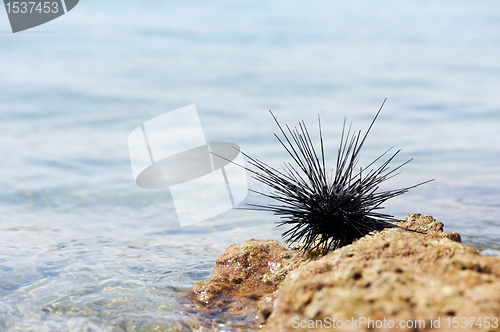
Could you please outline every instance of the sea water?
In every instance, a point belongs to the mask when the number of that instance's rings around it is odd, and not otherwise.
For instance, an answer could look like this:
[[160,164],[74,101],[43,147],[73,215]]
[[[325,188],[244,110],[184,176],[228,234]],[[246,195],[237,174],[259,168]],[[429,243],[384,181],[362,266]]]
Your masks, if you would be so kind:
[[[180,228],[169,190],[148,190],[135,186],[126,143],[131,130],[159,114],[196,103],[207,142],[235,142],[248,154],[276,167],[290,159],[273,134],[279,130],[267,110],[271,109],[281,123],[294,126],[304,119],[314,142],[318,145],[318,114],[321,118],[327,165],[334,166],[344,119],[356,129],[365,132],[384,99],[388,99],[364,146],[359,166],[365,165],[389,148],[402,149],[391,167],[415,158],[380,189],[393,189],[436,179],[386,203],[384,211],[399,218],[413,212],[430,214],[445,224],[445,231],[461,233],[463,242],[488,255],[500,255],[500,34],[500,6],[497,1],[471,2],[467,1],[344,2],[318,1],[84,1],[54,22],[12,35],[6,15],[0,9],[0,331],[147,331],[152,330],[227,329],[235,325],[252,327],[250,317],[202,313],[178,297],[196,282],[208,278],[215,260],[228,245],[252,238],[280,239],[279,218],[269,213],[236,209],[194,225]],[[240,207],[253,200],[267,204],[266,199],[250,196]]]

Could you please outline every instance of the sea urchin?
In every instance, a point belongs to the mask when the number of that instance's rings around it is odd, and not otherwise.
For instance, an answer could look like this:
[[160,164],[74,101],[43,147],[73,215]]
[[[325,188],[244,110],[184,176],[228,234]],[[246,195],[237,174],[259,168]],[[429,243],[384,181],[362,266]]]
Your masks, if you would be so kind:
[[301,250],[308,252],[316,249],[325,252],[347,245],[373,231],[386,228],[401,227],[393,224],[400,221],[392,216],[377,211],[384,208],[380,205],[393,197],[401,195],[410,189],[433,180],[431,180],[406,188],[384,191],[378,191],[380,184],[396,175],[396,171],[412,159],[391,170],[388,165],[401,150],[396,151],[376,169],[369,169],[392,149],[389,149],[364,168],[357,168],[360,152],[367,136],[385,103],[385,99],[365,135],[361,137],[361,131],[351,133],[351,126],[346,130],[346,123],[344,122],[337,158],[335,170],[327,172],[325,161],[321,123],[319,117],[320,156],[316,151],[304,122],[299,123],[299,127],[292,130],[286,125],[287,133],[271,112],[284,138],[276,137],[292,158],[294,163],[285,163],[282,171],[245,154],[250,163],[256,170],[248,169],[253,173],[252,177],[273,189],[272,193],[254,192],[272,199],[279,204],[260,205],[250,204],[253,209],[271,211],[282,217],[277,226],[293,225],[293,227],[281,234],[287,243],[302,243]]

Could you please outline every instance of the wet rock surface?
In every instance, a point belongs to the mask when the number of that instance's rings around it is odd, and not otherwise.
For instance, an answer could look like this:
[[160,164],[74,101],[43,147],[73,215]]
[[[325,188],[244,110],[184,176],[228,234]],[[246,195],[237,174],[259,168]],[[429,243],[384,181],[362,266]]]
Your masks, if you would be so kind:
[[[387,229],[379,233],[371,234],[353,243],[314,260],[283,247],[276,241],[253,240],[230,246],[217,261],[210,279],[194,286],[190,299],[208,310],[223,310],[238,313],[246,309],[255,320],[255,328],[260,325],[267,331],[331,331],[332,319],[358,322],[354,329],[339,328],[335,330],[371,330],[367,324],[360,325],[360,319],[385,322],[378,330],[391,330],[390,321],[394,322],[396,329],[401,321],[419,321],[420,328],[398,327],[398,331],[437,330],[436,319],[440,322],[440,330],[456,331],[456,321],[463,326],[463,318],[467,318],[467,331],[500,331],[492,318],[500,318],[500,257],[484,257],[472,248],[461,244],[459,234],[443,232],[443,224],[430,216],[411,213],[400,226],[415,230]],[[471,324],[470,317],[482,318],[481,325]],[[490,317],[488,327],[485,323],[484,317]]]
[[[275,240],[256,240],[252,239],[239,244],[233,244],[217,259],[210,279],[196,284],[189,295],[190,300],[199,306],[201,310],[215,310],[245,317],[254,322],[254,327],[258,327],[256,316],[259,312],[259,301],[265,296],[277,291],[288,272],[304,264],[308,260],[308,256],[300,254],[297,250],[288,249]],[[264,301],[260,307],[263,308]]]

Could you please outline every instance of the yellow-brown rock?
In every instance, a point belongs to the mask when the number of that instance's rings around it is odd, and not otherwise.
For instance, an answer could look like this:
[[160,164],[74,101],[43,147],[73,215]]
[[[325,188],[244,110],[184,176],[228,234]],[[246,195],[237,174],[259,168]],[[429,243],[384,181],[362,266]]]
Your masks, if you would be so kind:
[[240,314],[246,310],[251,313],[253,309],[257,309],[257,300],[276,291],[288,272],[300,265],[305,263],[307,256],[303,256],[296,251],[285,248],[278,242],[274,240],[256,240],[252,239],[239,244],[234,244],[228,247],[224,253],[217,259],[210,279],[196,284],[193,288],[190,298],[194,302],[207,308],[216,309],[224,308],[224,310]]
[[[359,325],[360,321],[371,319],[374,323],[379,321],[379,327],[373,330],[395,330],[400,322],[412,321],[413,326],[418,324],[419,328],[398,327],[397,331],[439,330],[431,325],[431,319],[436,326],[436,319],[440,322],[440,330],[457,331],[456,322],[463,324],[462,317],[467,319],[467,331],[500,331],[492,317],[500,318],[500,257],[484,257],[474,249],[449,239],[450,235],[442,232],[442,224],[431,217],[412,214],[407,217],[407,222],[402,226],[428,232],[424,235],[398,229],[387,229],[380,233],[368,236],[335,251],[290,273],[282,284],[282,288],[273,305],[274,309],[266,321],[265,331],[331,331],[330,325],[334,324],[333,320],[348,321],[357,323],[354,329],[336,328],[340,331],[346,330],[369,331],[368,324]],[[472,320],[468,317],[489,317],[489,327],[476,325],[470,326]],[[394,329],[388,327],[394,321]]]
[[[318,259],[310,261],[311,256],[300,255],[297,250],[286,249],[277,242],[270,240],[252,240],[230,246],[217,261],[210,279],[195,286],[190,294],[191,301],[208,310],[222,310],[239,314],[246,311],[253,317],[258,314],[254,327],[263,326],[265,331],[393,331],[439,330],[444,331],[500,331],[500,257],[484,257],[474,249],[460,243],[460,234],[443,232],[443,224],[430,216],[411,213],[400,226],[413,230],[389,229],[366,236],[349,245],[334,251]],[[355,322],[354,328],[329,328],[334,320]],[[401,321],[411,321],[415,327],[397,327]],[[481,318],[481,326],[471,322],[470,317]],[[367,324],[368,320],[380,324],[372,330]],[[467,321],[467,328],[455,328],[464,326],[464,317]],[[391,321],[396,325],[393,329],[389,328]],[[483,317],[490,317],[487,324]],[[359,325],[364,318],[367,323]]]

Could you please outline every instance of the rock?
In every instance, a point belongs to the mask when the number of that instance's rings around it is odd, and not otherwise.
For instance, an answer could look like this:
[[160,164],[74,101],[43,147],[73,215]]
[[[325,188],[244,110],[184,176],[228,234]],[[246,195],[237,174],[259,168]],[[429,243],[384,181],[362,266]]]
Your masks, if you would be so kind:
[[[274,309],[267,319],[265,329],[269,331],[304,331],[323,326],[313,331],[326,331],[334,319],[348,324],[357,323],[355,330],[368,331],[368,319],[378,323],[378,330],[391,330],[388,324],[411,320],[413,325],[420,324],[419,330],[431,329],[431,321],[439,320],[441,329],[453,330],[453,317],[458,321],[464,317],[468,319],[467,330],[497,331],[489,318],[490,327],[474,325],[470,328],[471,321],[468,317],[500,317],[500,257],[484,257],[474,249],[451,240],[449,234],[443,232],[442,224],[429,216],[414,214],[408,216],[402,226],[428,232],[424,235],[399,229],[387,229],[379,233],[367,236],[349,245],[330,253],[291,272],[284,281],[273,305]],[[416,329],[399,327],[398,331],[408,331]]]
[[[390,322],[410,321],[414,324],[426,324],[417,328],[397,328],[401,331],[420,330],[436,330],[438,320],[442,330],[455,330],[452,326],[466,316],[470,328],[470,317],[489,317],[489,329],[481,320],[482,326],[474,325],[469,330],[500,331],[493,323],[492,317],[500,318],[500,257],[483,257],[475,249],[461,244],[459,234],[443,232],[444,225],[429,215],[410,214],[400,226],[414,231],[393,228],[368,235],[349,245],[329,253],[318,259],[312,255],[301,255],[298,250],[286,249],[274,240],[252,240],[230,246],[216,262],[211,278],[195,285],[189,298],[201,308],[240,314],[246,311],[249,317],[258,316],[254,326],[262,325],[266,331],[280,331],[331,330],[328,325],[333,320],[349,321],[358,325],[354,330],[368,331],[368,320],[381,326],[375,330],[389,330]],[[363,318],[367,321],[364,325],[360,326]],[[431,329],[431,319],[434,325]]]
[[[276,291],[288,272],[305,263],[308,258],[295,251],[285,248],[278,242],[274,240],[256,240],[252,239],[239,244],[233,244],[217,259],[210,279],[196,284],[189,296],[193,302],[210,309],[229,311],[241,315],[247,310],[249,315],[255,310],[259,299]],[[264,316],[268,311],[262,310]]]

